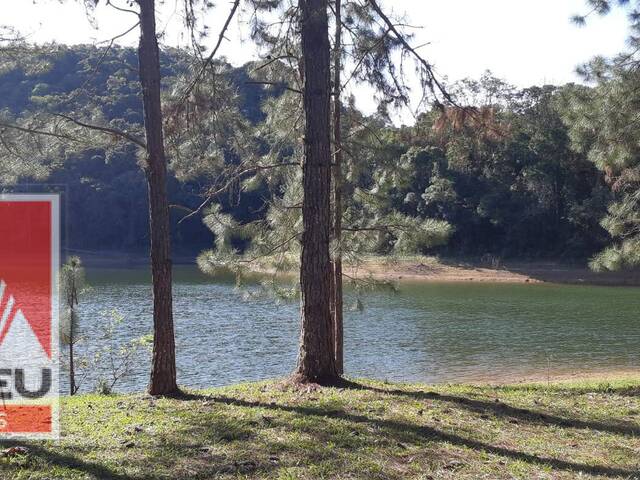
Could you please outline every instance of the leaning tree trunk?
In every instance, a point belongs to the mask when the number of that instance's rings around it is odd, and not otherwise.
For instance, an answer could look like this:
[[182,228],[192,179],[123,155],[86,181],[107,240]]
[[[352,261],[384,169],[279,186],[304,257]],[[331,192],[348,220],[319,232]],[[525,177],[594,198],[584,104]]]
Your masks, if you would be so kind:
[[342,216],[343,212],[342,195],[343,182],[342,173],[342,164],[343,158],[341,128],[341,74],[342,64],[341,60],[342,46],[341,0],[335,0],[335,20],[336,24],[334,52],[334,102],[333,113],[334,147],[334,222],[333,229],[335,245],[335,251],[333,265],[334,270],[333,291],[333,307],[334,349],[337,373],[344,374],[343,345],[343,286],[342,263]]
[[332,322],[330,310],[331,295],[330,236],[331,211],[330,206],[331,184],[330,69],[330,50],[328,32],[327,0],[300,0],[304,85],[305,132],[304,143],[303,184],[304,195],[303,208],[303,226],[300,280],[302,295],[300,348],[296,373],[297,380],[305,382],[332,383],[338,378],[332,344]]
[[147,161],[146,170],[148,185],[153,292],[154,316],[154,336],[149,393],[153,395],[165,395],[177,391],[175,359],[175,344],[172,305],[172,268],[170,254],[170,223],[167,190],[167,169],[162,126],[163,122],[160,95],[160,63],[155,21],[155,0],[138,0],[140,11],[139,74],[142,88],[147,149]]

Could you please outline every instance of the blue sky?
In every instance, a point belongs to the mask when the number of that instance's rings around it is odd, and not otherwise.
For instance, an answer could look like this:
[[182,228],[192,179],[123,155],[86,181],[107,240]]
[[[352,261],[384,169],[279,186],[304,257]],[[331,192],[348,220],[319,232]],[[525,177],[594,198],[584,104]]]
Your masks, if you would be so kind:
[[[593,17],[586,27],[578,28],[570,22],[570,16],[585,11],[585,0],[382,0],[386,10],[405,16],[408,23],[421,27],[415,30],[414,45],[430,44],[421,48],[421,53],[435,65],[439,74],[455,80],[467,77],[477,77],[488,68],[497,76],[521,87],[544,83],[559,84],[580,79],[575,75],[575,67],[597,54],[612,55],[624,49],[627,32],[625,13],[618,9],[605,18]],[[56,41],[69,44],[99,42],[116,35],[136,23],[134,16],[103,6],[96,11],[97,30],[88,20],[80,1],[68,0],[62,3],[56,0],[0,0],[3,13],[1,23],[15,26],[35,42]],[[247,38],[242,14],[233,24],[221,52],[235,65],[255,58],[259,54]],[[166,0],[158,13],[159,30],[165,31],[165,42],[172,45],[185,45],[187,40],[181,32],[180,0]],[[217,32],[227,15],[231,2],[218,0],[214,11],[207,20],[212,32]],[[123,44],[134,45],[138,36],[134,31],[119,41]],[[371,106],[370,93],[360,94],[359,102],[366,109]],[[125,5],[125,0],[113,0],[117,4]]]

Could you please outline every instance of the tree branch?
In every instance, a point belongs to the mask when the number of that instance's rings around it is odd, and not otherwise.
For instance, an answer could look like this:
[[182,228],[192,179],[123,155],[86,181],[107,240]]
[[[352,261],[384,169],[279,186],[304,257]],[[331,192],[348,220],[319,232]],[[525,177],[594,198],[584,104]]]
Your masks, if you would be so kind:
[[288,54],[286,55],[280,55],[269,59],[263,64],[253,69],[252,72],[256,72],[267,67],[268,66],[280,60],[294,58],[298,58],[293,55]]
[[362,55],[353,69],[348,79],[341,85],[340,89],[344,90],[351,81],[358,73],[360,67],[368,55],[382,44],[389,33],[391,29],[387,29],[383,35]]
[[287,166],[299,166],[299,164],[295,162],[287,162],[285,163],[280,163],[272,165],[260,165],[245,169],[235,174],[228,179],[224,186],[209,194],[205,200],[194,210],[189,214],[179,220],[178,224],[180,224],[188,219],[201,213],[213,200],[217,196],[229,188],[233,182],[242,176],[248,173]]
[[403,45],[406,50],[411,53],[414,57],[423,67],[427,76],[427,82],[431,91],[435,96],[438,91],[443,96],[446,101],[453,105],[457,105],[455,101],[436,77],[431,66],[407,41],[402,33],[398,31],[396,26],[380,8],[376,0],[368,0],[373,9],[380,17],[387,26],[390,31],[393,32],[399,42]]
[[289,91],[299,94],[302,94],[303,92],[297,89],[288,86],[286,83],[282,82],[257,81],[256,81],[246,81],[245,84],[249,84],[249,85],[253,84],[258,85],[265,85],[282,87]]
[[217,43],[211,53],[203,63],[200,70],[192,80],[182,95],[179,104],[184,103],[197,84],[204,74],[208,66],[211,64],[225,37],[225,34],[240,4],[240,0],[234,0],[232,8],[220,32]]
[[376,225],[368,227],[359,227],[343,228],[343,230],[352,232],[371,231],[376,231],[387,232],[395,230],[405,231],[413,228],[407,225],[395,224],[386,224],[384,225]]
[[30,134],[48,136],[61,139],[78,142],[78,139],[69,135],[64,134],[60,134],[43,130],[35,129],[26,127],[22,127],[17,125],[0,122],[0,128],[10,129]]
[[106,0],[106,5],[111,7],[117,10],[122,12],[134,14],[134,15],[139,16],[139,12],[137,12],[133,10],[121,7],[114,4],[113,4],[112,0]]
[[262,258],[266,257],[270,255],[279,249],[283,247],[301,235],[301,233],[295,233],[294,235],[288,238],[282,242],[273,247],[266,252],[249,259],[245,259],[239,260],[239,263],[252,263]]
[[106,133],[119,137],[135,144],[144,149],[148,148],[147,147],[145,142],[135,136],[123,131],[114,128],[103,126],[88,124],[73,118],[64,114],[57,113],[53,115],[75,124],[81,127],[86,128],[90,130],[100,131]]

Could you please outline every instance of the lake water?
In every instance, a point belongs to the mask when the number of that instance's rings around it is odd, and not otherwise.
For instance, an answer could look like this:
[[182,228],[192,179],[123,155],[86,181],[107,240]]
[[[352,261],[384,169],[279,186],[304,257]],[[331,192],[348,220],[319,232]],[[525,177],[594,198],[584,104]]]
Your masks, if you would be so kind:
[[[363,311],[347,311],[345,319],[345,369],[348,376],[418,382],[461,382],[491,380],[499,381],[532,376],[544,378],[548,373],[594,372],[640,368],[640,288],[552,285],[402,283],[398,292],[383,290],[362,294]],[[280,303],[268,296],[247,299],[230,278],[212,279],[200,274],[195,267],[178,266],[175,273],[175,317],[179,384],[199,388],[284,376],[294,369],[299,331],[299,303]],[[150,333],[152,323],[149,273],[143,269],[126,270],[89,270],[87,276],[92,289],[81,298],[81,329],[84,340],[78,348],[83,352],[98,344],[96,339],[110,312],[115,309],[124,315],[125,320],[117,334],[122,340]],[[144,390],[148,379],[148,355],[142,353],[136,360],[134,370],[115,387],[119,391]],[[92,389],[99,374],[93,367],[81,387],[84,391]],[[356,292],[348,291],[345,304],[348,308],[356,302]],[[66,387],[65,373],[61,372],[62,389]]]

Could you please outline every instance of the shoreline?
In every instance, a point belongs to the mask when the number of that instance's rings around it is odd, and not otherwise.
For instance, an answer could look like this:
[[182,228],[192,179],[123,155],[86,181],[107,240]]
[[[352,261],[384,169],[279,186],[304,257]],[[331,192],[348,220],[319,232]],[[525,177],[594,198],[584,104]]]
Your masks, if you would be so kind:
[[510,375],[491,377],[483,377],[470,381],[442,383],[439,385],[462,385],[487,386],[509,386],[540,385],[547,384],[556,385],[582,383],[602,383],[624,381],[635,381],[640,382],[640,367],[635,369],[631,368],[620,368],[585,371],[577,371],[573,370],[567,371],[551,371],[548,375],[545,373],[536,373],[520,375]]
[[[381,281],[408,282],[535,284],[558,284],[620,286],[640,286],[640,270],[613,272],[593,272],[585,265],[568,264],[555,261],[520,261],[506,262],[496,268],[488,267],[480,262],[430,257],[411,257],[399,260],[385,257],[374,257],[367,259],[358,267],[345,267],[345,274],[356,279],[364,280],[370,278]],[[145,268],[148,264],[148,258],[139,254],[112,252],[97,253],[73,251],[69,254],[79,254],[87,267],[99,269],[120,268]],[[196,266],[195,257],[175,255],[174,266]],[[256,268],[255,274],[272,274],[273,270],[266,268]],[[281,276],[296,275],[292,272]]]
[[508,262],[498,268],[489,268],[478,263],[444,259],[442,260],[427,257],[416,261],[412,260],[393,261],[374,259],[368,261],[358,269],[348,268],[346,272],[356,278],[371,277],[377,280],[388,281],[435,282],[450,283],[494,283],[517,284],[562,284],[616,286],[640,286],[640,271],[602,272],[593,272],[587,267],[563,264],[558,262]]

